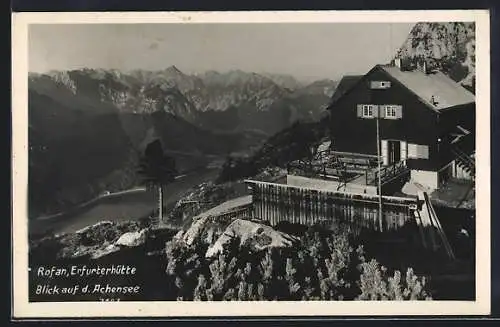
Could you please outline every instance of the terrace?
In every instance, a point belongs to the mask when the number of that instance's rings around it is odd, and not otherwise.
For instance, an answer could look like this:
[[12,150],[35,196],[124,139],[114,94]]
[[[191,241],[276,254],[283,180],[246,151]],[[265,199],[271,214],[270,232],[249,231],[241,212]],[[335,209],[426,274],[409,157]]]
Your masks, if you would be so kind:
[[371,155],[352,153],[329,151],[324,151],[322,154],[314,156],[313,160],[300,160],[292,162],[288,165],[287,185],[314,187],[327,190],[371,194],[378,194],[377,189],[379,174],[382,189],[382,193],[392,192],[394,188],[394,184],[405,179],[408,175],[409,171],[404,162],[402,161],[389,165],[378,168],[377,156]]

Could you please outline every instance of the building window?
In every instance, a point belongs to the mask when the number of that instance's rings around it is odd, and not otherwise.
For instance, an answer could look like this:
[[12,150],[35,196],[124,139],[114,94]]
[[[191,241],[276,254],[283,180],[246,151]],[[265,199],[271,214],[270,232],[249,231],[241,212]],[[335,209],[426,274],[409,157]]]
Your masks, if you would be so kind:
[[385,117],[390,118],[395,118],[397,117],[396,110],[397,109],[396,106],[387,105],[386,107],[385,105]]
[[363,105],[362,108],[362,117],[366,118],[370,118],[374,116],[373,113],[373,109],[374,109],[372,105]]
[[393,104],[389,105],[384,105],[383,108],[382,117],[388,119],[401,119],[402,117],[402,106],[400,105],[396,105]]

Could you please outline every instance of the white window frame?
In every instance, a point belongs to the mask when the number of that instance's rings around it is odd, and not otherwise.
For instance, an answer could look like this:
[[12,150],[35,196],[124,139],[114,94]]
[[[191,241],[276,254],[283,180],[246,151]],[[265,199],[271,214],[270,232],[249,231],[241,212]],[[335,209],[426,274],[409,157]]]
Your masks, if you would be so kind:
[[397,107],[392,105],[386,105],[385,108],[385,117],[388,118],[396,118],[396,115]]
[[362,117],[365,118],[370,118],[374,117],[374,106],[372,105],[362,105]]

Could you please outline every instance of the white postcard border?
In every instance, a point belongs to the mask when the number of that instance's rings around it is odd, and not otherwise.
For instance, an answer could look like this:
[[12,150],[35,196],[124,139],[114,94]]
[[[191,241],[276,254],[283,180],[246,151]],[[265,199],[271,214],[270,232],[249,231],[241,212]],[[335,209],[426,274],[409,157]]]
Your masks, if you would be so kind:
[[[490,128],[490,41],[489,14],[487,10],[454,10],[432,11],[422,10],[417,11],[305,11],[261,12],[187,12],[69,13],[13,13],[12,18],[12,197],[13,291],[13,317],[21,318],[130,317],[248,316],[274,316],[399,315],[484,315],[490,313]],[[476,301],[417,301],[399,302],[389,301],[367,302],[360,301],[344,302],[311,301],[233,302],[143,302],[73,302],[29,303],[28,298],[27,184],[27,143],[27,127],[28,25],[33,24],[162,23],[250,23],[375,22],[418,22],[423,21],[443,22],[448,21],[476,21],[476,105],[477,143],[476,211]]]

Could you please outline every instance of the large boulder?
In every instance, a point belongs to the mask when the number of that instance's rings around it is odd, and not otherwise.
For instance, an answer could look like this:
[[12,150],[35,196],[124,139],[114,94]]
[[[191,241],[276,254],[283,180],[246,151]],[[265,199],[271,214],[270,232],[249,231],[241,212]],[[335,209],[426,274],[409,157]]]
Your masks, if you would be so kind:
[[206,224],[210,217],[208,216],[205,216],[201,217],[196,217],[191,226],[182,236],[183,241],[188,245],[189,245],[193,244],[196,239],[200,237],[200,235],[205,228],[206,228]]
[[197,240],[201,240],[206,243],[211,244],[213,243],[232,221],[232,218],[224,215],[238,210],[246,205],[250,204],[252,200],[252,196],[246,195],[244,196],[238,197],[224,202],[202,213],[197,216],[193,217],[193,221],[189,229],[183,234],[183,240],[187,245],[191,245]]
[[115,245],[120,246],[133,247],[141,245],[145,243],[146,239],[146,229],[142,229],[141,231],[129,232],[123,234],[116,240]]
[[90,257],[93,259],[97,259],[105,256],[118,251],[120,250],[120,247],[114,244],[108,244],[100,247],[91,252]]
[[235,219],[226,229],[213,245],[209,247],[205,255],[207,258],[211,258],[219,254],[223,250],[224,246],[234,239],[240,240],[239,241],[240,246],[245,245],[249,246],[254,251],[259,251],[274,247],[289,247],[299,240],[297,238],[279,231],[274,230],[272,227],[257,223],[252,221],[240,219]]

